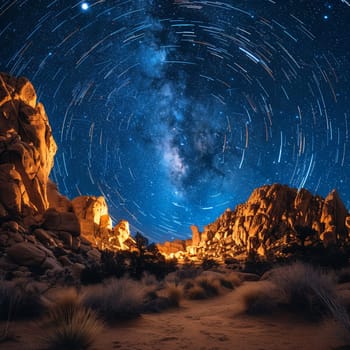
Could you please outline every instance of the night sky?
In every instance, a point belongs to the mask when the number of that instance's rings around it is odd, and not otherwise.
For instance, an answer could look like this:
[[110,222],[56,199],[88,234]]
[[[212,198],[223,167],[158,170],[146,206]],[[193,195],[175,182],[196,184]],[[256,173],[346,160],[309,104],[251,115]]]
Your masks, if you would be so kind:
[[0,71],[28,77],[33,83],[49,117],[55,139],[59,147],[51,177],[58,184],[60,192],[71,198],[80,195],[105,195],[114,223],[126,218],[130,223],[132,232],[140,231],[154,241],[189,237],[191,224],[204,225],[214,221],[225,209],[246,201],[252,190],[260,185],[278,182],[298,188],[304,187],[323,196],[336,187],[346,207],[350,208],[350,2],[346,0],[323,1],[311,0],[200,1],[184,0],[105,0],[82,2],[62,0],[0,0]]

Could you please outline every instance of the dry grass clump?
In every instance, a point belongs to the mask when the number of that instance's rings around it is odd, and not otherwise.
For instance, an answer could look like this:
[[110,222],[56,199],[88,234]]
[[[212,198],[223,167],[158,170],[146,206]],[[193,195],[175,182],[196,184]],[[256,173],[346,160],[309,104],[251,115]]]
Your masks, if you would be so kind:
[[344,267],[346,268],[342,268],[339,272],[338,270],[337,275],[338,283],[344,284],[345,283],[349,283],[350,281],[350,267]]
[[205,293],[208,298],[219,295],[220,291],[221,284],[219,279],[215,278],[212,278],[204,276],[199,276],[196,280],[197,285],[202,288],[205,292]]
[[313,319],[318,320],[333,313],[332,308],[337,301],[334,278],[331,275],[323,273],[309,265],[298,263],[291,265],[278,268],[271,271],[267,278],[279,288],[280,293],[284,295],[286,307],[294,312],[298,312]]
[[258,282],[254,284],[245,285],[238,289],[239,295],[242,297],[246,312],[263,313],[272,311],[277,308],[286,310],[301,315],[306,319],[318,321],[327,316],[332,316],[342,323],[346,328],[350,330],[350,322],[345,309],[338,298],[336,292],[334,279],[331,275],[323,273],[309,265],[298,263],[294,263],[293,265],[281,267],[272,270],[263,277],[264,281]]
[[188,299],[195,300],[200,300],[208,298],[203,288],[198,285],[193,285],[187,289],[186,292],[186,296]]
[[37,317],[43,312],[44,306],[41,297],[41,293],[38,287],[35,283],[29,283],[26,281],[19,280],[17,281],[0,281],[0,319],[5,320],[9,320],[26,318]]
[[224,292],[226,289],[233,290],[242,283],[241,278],[237,274],[233,273],[225,273],[209,271],[205,271],[193,279],[187,279],[182,281],[184,292],[185,297],[192,299],[205,299],[217,296]]
[[185,296],[189,299],[194,300],[205,299],[216,296],[220,294],[221,286],[220,280],[218,278],[209,276],[201,275],[192,281],[188,280],[183,285]]
[[80,298],[75,290],[67,290],[53,303],[48,306],[48,316],[44,324],[45,333],[43,341],[47,350],[79,350],[88,349],[91,347],[102,328],[102,324],[98,319],[94,311],[85,307],[81,302]]
[[112,279],[101,285],[86,288],[83,299],[84,305],[94,310],[105,320],[110,323],[121,320],[130,319],[138,317],[143,310],[143,306],[146,295],[148,291],[146,287],[142,283],[126,278],[120,279]]
[[182,283],[187,280],[192,280],[198,277],[203,271],[203,270],[197,267],[189,266],[184,266],[183,268],[178,270],[174,272],[169,273],[164,280],[168,283],[173,283],[176,285],[178,285]]
[[225,274],[218,278],[222,287],[233,290],[242,284],[242,279],[237,274],[233,273],[228,273],[230,274]]
[[241,308],[238,312],[244,312],[251,315],[271,314],[276,310],[278,305],[281,301],[279,293],[277,287],[273,283],[266,281],[262,281],[260,282],[252,282],[245,284],[238,288],[236,294],[238,298],[242,300]]
[[172,307],[178,307],[180,306],[180,302],[183,296],[183,293],[181,288],[177,286],[173,285],[168,285],[165,290],[165,294],[168,301],[169,306]]

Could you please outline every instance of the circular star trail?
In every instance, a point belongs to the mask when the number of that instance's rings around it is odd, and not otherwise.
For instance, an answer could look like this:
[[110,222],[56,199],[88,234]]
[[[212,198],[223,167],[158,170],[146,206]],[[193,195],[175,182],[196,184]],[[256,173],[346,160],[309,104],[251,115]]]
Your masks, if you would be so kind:
[[59,148],[51,176],[58,185],[61,192],[71,198],[80,195],[105,195],[113,221],[127,218],[134,233],[140,231],[154,241],[188,237],[190,224],[204,225],[210,223],[226,209],[244,201],[255,187],[276,182],[299,188],[303,187],[324,196],[335,187],[346,204],[350,206],[349,81],[350,3],[344,0],[324,1],[260,0],[253,1],[127,0],[78,2],[64,1],[4,0],[0,6],[0,69],[15,75],[26,75],[36,87],[39,99],[44,103]]

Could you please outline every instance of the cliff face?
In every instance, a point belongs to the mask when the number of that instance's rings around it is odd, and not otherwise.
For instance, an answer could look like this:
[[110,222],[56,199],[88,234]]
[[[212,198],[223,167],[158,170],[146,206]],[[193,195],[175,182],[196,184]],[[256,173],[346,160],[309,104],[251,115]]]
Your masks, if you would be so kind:
[[36,102],[36,93],[31,83],[25,78],[15,78],[5,74],[0,74],[0,81],[0,198],[0,216],[9,215],[13,217],[28,216],[43,213],[49,206],[47,194],[48,177],[53,165],[54,157],[57,149],[43,105]]
[[118,225],[113,229],[106,202],[103,197],[82,196],[71,201],[60,194],[55,184],[48,178],[54,163],[54,157],[57,149],[43,104],[37,102],[36,92],[29,80],[23,77],[17,78],[0,72],[0,279],[7,274],[16,277],[30,277],[32,269],[36,269],[46,276],[61,278],[76,276],[85,266],[99,261],[100,253],[96,248],[119,250],[128,249],[134,245],[127,222]]
[[[238,205],[232,212],[229,208],[214,222],[206,226],[201,233],[196,227],[192,227],[192,240],[183,250],[183,256],[188,255],[194,257],[207,257],[221,259],[232,257],[245,257],[250,253],[258,254],[262,257],[266,257],[270,254],[276,256],[283,255],[287,247],[297,246],[301,247],[322,245],[327,246],[334,245],[339,246],[349,241],[350,229],[350,216],[336,191],[332,191],[325,199],[319,196],[314,196],[308,191],[302,188],[300,191],[278,184],[263,186],[254,190],[246,203]],[[167,254],[170,250],[171,242],[160,246],[160,250]]]

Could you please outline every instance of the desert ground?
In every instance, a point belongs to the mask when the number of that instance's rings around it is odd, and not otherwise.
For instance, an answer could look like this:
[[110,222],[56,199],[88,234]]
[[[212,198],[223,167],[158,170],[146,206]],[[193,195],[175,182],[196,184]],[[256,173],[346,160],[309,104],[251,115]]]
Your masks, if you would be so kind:
[[[278,350],[282,349],[311,350],[350,349],[350,335],[343,326],[333,318],[329,317],[317,322],[306,320],[302,316],[280,311],[262,315],[250,315],[242,312],[243,307],[240,288],[237,289],[206,300],[192,300],[182,299],[178,308],[168,309],[159,313],[146,313],[134,320],[118,322],[112,325],[106,325],[97,337],[91,349],[100,350],[104,349],[163,350],[195,349],[200,350],[230,350],[234,349],[257,350]],[[46,331],[39,320],[33,321],[18,321],[9,325],[11,338],[7,341],[0,343],[0,349],[13,350],[23,349],[31,350],[43,349],[39,342]],[[253,285],[260,282],[245,282],[242,286]],[[7,323],[1,322],[0,326],[3,330]]]

